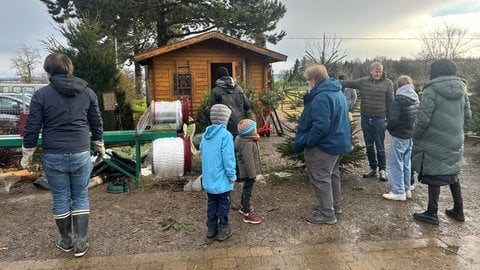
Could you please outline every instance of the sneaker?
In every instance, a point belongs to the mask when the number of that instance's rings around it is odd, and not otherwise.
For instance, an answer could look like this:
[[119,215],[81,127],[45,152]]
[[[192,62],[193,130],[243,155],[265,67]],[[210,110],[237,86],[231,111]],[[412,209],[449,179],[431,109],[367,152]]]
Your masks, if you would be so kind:
[[464,222],[465,220],[465,218],[463,212],[462,213],[458,213],[453,209],[446,209],[445,211],[446,215],[458,221]]
[[363,178],[368,178],[375,177],[376,175],[376,169],[372,169],[366,173],[363,174]]
[[405,201],[406,199],[406,194],[404,193],[399,194],[395,194],[391,192],[387,193],[382,195],[382,196],[384,199],[398,201]]
[[381,181],[388,181],[388,179],[387,174],[385,170],[380,170],[379,173],[379,177]]
[[233,233],[229,227],[225,227],[227,228],[223,228],[219,229],[217,237],[217,241],[224,241],[230,237]]
[[426,211],[422,213],[414,213],[413,215],[414,219],[431,224],[436,225],[440,224],[439,223],[438,216],[435,214],[431,214],[427,212],[429,211]]
[[246,223],[256,224],[260,224],[263,220],[259,217],[257,217],[252,211],[247,214],[244,215],[243,220]]
[[213,238],[213,237],[217,236],[218,232],[218,229],[215,227],[208,227],[207,234],[207,238]]
[[335,215],[334,215],[330,217],[326,217],[321,214],[318,212],[308,217],[307,216],[306,220],[311,223],[318,224],[327,224],[332,225],[337,223],[337,219],[336,219]]
[[411,189],[409,189],[404,193],[406,194],[406,198],[409,199],[413,198],[412,197]]
[[413,191],[415,187],[414,184],[411,184],[410,188],[408,189],[411,191]]
[[[240,205],[239,213],[243,215],[249,214],[243,211],[243,207],[241,206]],[[250,207],[250,212],[253,212],[255,210],[252,204]]]

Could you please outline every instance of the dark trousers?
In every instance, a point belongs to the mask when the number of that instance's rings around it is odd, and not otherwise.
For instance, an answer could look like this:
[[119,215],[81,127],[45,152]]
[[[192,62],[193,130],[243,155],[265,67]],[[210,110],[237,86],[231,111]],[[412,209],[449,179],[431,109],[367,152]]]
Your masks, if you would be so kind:
[[378,117],[369,117],[361,116],[361,127],[363,132],[364,140],[366,148],[366,152],[368,159],[370,168],[374,170],[378,167],[381,171],[386,169],[386,158],[384,141],[385,139],[385,119]]
[[253,192],[253,187],[255,182],[255,178],[245,178],[244,180],[243,178],[243,183],[241,199],[241,204],[242,210],[245,214],[250,212],[251,204],[251,199]]
[[208,198],[207,211],[207,221],[206,225],[210,228],[215,228],[222,229],[228,227],[228,217],[230,209],[230,202],[231,204],[230,195],[230,191],[224,193],[218,194],[213,194],[207,193]]
[[[429,194],[428,203],[428,208],[427,210],[429,214],[435,214],[436,216],[438,209],[438,203],[440,192],[440,186],[430,185],[428,185],[428,196]],[[457,181],[452,184],[449,184],[452,195],[454,203],[454,207],[453,210],[458,213],[463,213],[463,200],[461,192],[461,187],[459,182],[457,178]]]

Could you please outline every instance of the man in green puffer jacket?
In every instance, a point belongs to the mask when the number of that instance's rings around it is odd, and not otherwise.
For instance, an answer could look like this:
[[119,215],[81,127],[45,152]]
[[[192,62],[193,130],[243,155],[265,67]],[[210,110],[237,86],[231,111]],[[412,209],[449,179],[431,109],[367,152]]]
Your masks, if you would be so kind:
[[383,181],[388,181],[386,170],[386,157],[384,139],[385,141],[386,120],[388,116],[389,108],[394,96],[393,85],[392,81],[386,77],[383,66],[380,62],[372,62],[370,69],[370,76],[364,77],[354,80],[350,80],[340,81],[343,87],[358,89],[361,102],[360,104],[361,110],[361,124],[370,170],[363,175],[364,178],[369,178],[377,175],[377,167],[379,170],[379,179]]
[[449,184],[454,202],[454,208],[446,211],[446,215],[460,221],[464,221],[463,203],[458,175],[460,173],[464,146],[464,128],[467,121],[471,119],[470,103],[467,94],[467,86],[465,81],[455,76],[457,67],[455,63],[448,59],[440,59],[431,64],[430,81],[425,85],[422,98],[417,113],[413,137],[412,160],[412,168],[418,173],[420,182],[428,185],[428,193],[429,197],[427,210],[422,213],[414,213],[413,217],[418,220],[436,225],[439,223],[437,215],[440,186]]

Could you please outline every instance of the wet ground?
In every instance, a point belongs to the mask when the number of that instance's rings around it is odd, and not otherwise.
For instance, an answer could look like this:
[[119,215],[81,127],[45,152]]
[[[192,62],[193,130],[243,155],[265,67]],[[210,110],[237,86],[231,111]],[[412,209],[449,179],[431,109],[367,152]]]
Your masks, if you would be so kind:
[[339,222],[334,225],[314,225],[305,221],[305,217],[313,212],[315,204],[313,194],[303,169],[294,169],[275,154],[273,145],[279,140],[276,136],[261,139],[262,157],[270,173],[288,171],[291,175],[284,178],[272,177],[265,183],[256,183],[253,201],[256,211],[265,221],[258,225],[244,224],[236,209],[240,196],[240,189],[238,185],[232,195],[232,209],[230,220],[234,235],[225,242],[212,241],[205,237],[205,218],[206,196],[203,192],[182,192],[172,184],[164,183],[121,194],[107,194],[105,185],[90,189],[91,213],[89,237],[91,248],[84,258],[74,259],[72,254],[62,252],[54,246],[53,241],[57,233],[50,211],[51,199],[48,191],[38,191],[29,184],[12,186],[10,193],[0,192],[0,269],[480,269],[480,186],[478,182],[480,171],[480,148],[469,141],[466,145],[464,168],[460,177],[465,205],[466,222],[458,222],[447,217],[443,211],[453,204],[448,188],[441,188],[439,208],[440,225],[436,226],[415,221],[410,214],[426,209],[427,191],[425,186],[417,184],[413,192],[413,198],[404,202],[385,201],[380,195],[389,191],[388,183],[373,178],[364,180],[361,176],[366,166],[353,173],[342,178],[342,202],[343,214],[337,216]]

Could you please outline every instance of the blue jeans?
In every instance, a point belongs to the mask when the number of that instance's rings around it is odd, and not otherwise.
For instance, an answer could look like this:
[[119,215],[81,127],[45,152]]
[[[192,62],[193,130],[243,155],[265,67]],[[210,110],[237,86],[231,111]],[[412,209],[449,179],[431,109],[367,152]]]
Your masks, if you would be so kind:
[[366,147],[366,152],[369,163],[370,168],[376,170],[378,166],[380,170],[386,170],[386,159],[384,142],[385,138],[385,118],[375,117],[369,117],[361,116],[361,126],[363,133],[365,143]]
[[88,184],[93,166],[89,151],[78,153],[56,154],[43,154],[42,161],[43,166],[48,182],[50,186],[53,199],[53,213],[54,217],[59,216],[63,216],[69,213],[88,213],[89,209],[88,188]]
[[389,152],[389,178],[391,190],[394,194],[400,194],[405,192],[410,188],[411,180],[411,153],[412,143],[411,139],[403,139],[392,136],[391,137]]
[[207,193],[208,198],[207,213],[207,221],[206,225],[210,228],[217,228],[222,229],[228,227],[229,222],[228,217],[230,209],[230,191],[223,193],[219,194],[215,194]]

